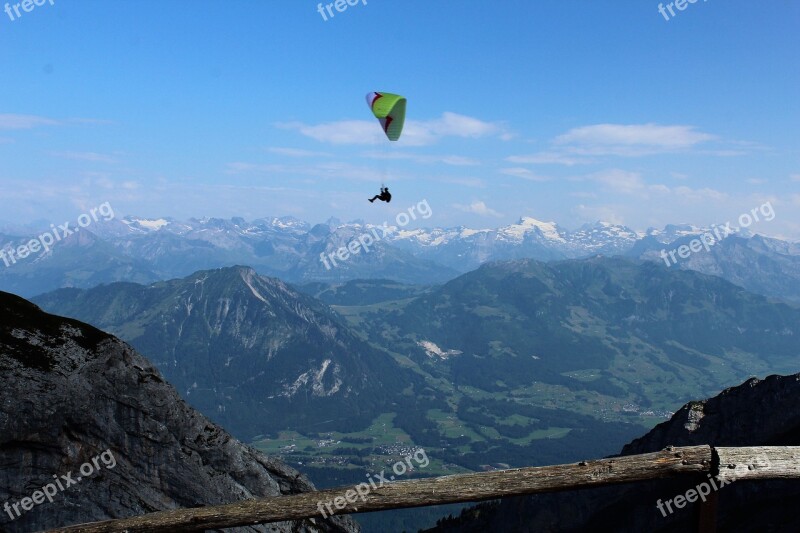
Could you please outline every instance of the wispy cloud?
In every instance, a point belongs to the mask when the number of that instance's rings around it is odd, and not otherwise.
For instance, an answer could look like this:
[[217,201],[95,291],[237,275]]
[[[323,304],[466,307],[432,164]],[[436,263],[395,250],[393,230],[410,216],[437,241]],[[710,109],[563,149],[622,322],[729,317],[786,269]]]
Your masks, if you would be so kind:
[[252,172],[279,172],[289,168],[291,168],[285,165],[267,164],[260,164],[241,162],[231,162],[226,165],[226,174],[238,174]]
[[[716,136],[698,131],[692,126],[675,125],[665,126],[654,124],[631,125],[615,124],[599,124],[574,128],[554,138],[547,149],[529,155],[513,155],[505,159],[509,162],[523,164],[575,166],[596,163],[598,158],[606,156],[637,157],[666,153],[672,153],[696,149],[703,144],[717,139]],[[737,149],[718,149],[705,151],[706,155],[726,156],[743,154],[745,144],[737,143]]]
[[325,152],[283,147],[271,147],[267,148],[268,152],[289,157],[302,158],[309,158],[330,157],[334,156],[332,154]]
[[729,198],[725,193],[709,188],[696,189],[686,186],[680,186],[671,188],[663,184],[649,184],[645,181],[640,173],[627,171],[619,169],[612,169],[586,175],[578,178],[578,181],[585,180],[593,181],[603,185],[608,189],[618,194],[631,195],[646,200],[656,197],[671,196],[673,200],[688,203],[712,201],[724,201]]
[[411,122],[412,126],[420,126],[432,134],[440,137],[451,136],[469,138],[478,138],[506,133],[500,125],[483,121],[476,118],[471,117],[450,112],[444,112],[441,118],[429,121],[417,123],[413,121]]
[[559,136],[553,141],[554,145],[563,147],[571,153],[586,155],[603,155],[638,156],[686,150],[708,141],[715,140],[716,136],[698,131],[692,126],[677,125],[665,126],[654,124],[633,125],[611,124],[600,124],[575,128]]
[[518,167],[512,167],[510,168],[504,168],[500,169],[500,173],[520,178],[531,181],[547,181],[551,178],[539,175],[526,168]]
[[594,192],[586,191],[577,191],[569,193],[570,196],[578,198],[597,198],[598,194]]
[[794,174],[790,175],[790,179],[793,181],[800,182],[800,173],[796,174]]
[[729,195],[723,192],[708,188],[695,189],[685,186],[677,187],[671,191],[680,198],[694,202],[719,201],[725,201],[729,199]]
[[454,166],[477,166],[481,164],[478,160],[462,156],[452,155],[428,155],[414,154],[406,152],[377,152],[374,151],[361,153],[362,157],[374,159],[407,160],[422,164],[444,164]]
[[587,178],[602,184],[615,192],[626,194],[631,194],[644,191],[646,189],[646,185],[639,173],[626,171],[618,169],[613,169],[588,175]]
[[0,130],[16,130],[31,129],[40,126],[48,126],[59,125],[60,122],[49,118],[31,115],[13,114],[0,114]]
[[117,161],[114,157],[110,155],[93,152],[60,151],[58,152],[51,152],[51,156],[73,160],[95,162],[112,163],[116,163]]
[[468,205],[454,204],[453,207],[458,210],[482,216],[488,216],[500,218],[504,215],[495,210],[490,208],[482,201],[475,201]]
[[543,151],[531,155],[511,156],[506,158],[506,160],[513,163],[528,164],[555,164],[569,166],[591,163],[594,160],[587,158],[554,151]]
[[[313,178],[330,178],[364,181],[379,181],[383,179],[380,171],[364,166],[358,166],[347,163],[334,161],[311,164],[290,165],[286,164],[264,164],[241,162],[233,162],[226,165],[225,173],[231,175],[258,174],[265,174],[276,177],[284,175],[301,175]],[[394,176],[395,182],[398,176]]]
[[96,172],[92,173],[88,172],[83,174],[85,176],[90,179],[92,185],[105,189],[114,190],[118,190],[120,189],[130,191],[136,190],[140,188],[139,182],[132,180],[125,180],[121,181],[112,179],[110,174]]
[[321,142],[333,144],[377,144],[385,141],[385,137],[382,139],[375,130],[376,126],[372,122],[356,120],[331,122],[315,125],[308,125],[301,122],[287,122],[277,123],[276,127],[283,129],[295,130],[306,136]]
[[583,204],[579,204],[572,209],[578,219],[583,219],[589,221],[602,221],[618,225],[624,225],[624,219],[620,214],[621,209],[620,206],[610,205],[605,205],[591,206]]
[[[477,138],[492,136],[508,138],[508,132],[498,123],[486,122],[476,118],[445,111],[440,118],[427,121],[406,120],[401,138],[404,146],[418,146],[431,145],[446,137]],[[358,120],[346,120],[313,125],[296,122],[277,123],[276,127],[298,131],[303,135],[324,143],[337,144],[372,145],[388,142],[376,121]]]

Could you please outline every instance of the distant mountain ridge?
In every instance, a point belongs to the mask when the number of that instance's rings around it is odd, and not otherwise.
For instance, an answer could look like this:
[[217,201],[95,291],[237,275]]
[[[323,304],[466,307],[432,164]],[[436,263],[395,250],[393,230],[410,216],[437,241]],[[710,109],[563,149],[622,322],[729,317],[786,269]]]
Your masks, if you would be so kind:
[[[7,267],[0,263],[0,288],[28,297],[62,287],[86,288],[115,281],[134,281],[143,283],[186,276],[196,271],[245,264],[264,274],[295,283],[325,282],[340,283],[355,279],[382,278],[410,284],[433,284],[445,282],[490,261],[531,258],[545,261],[605,255],[617,255],[663,262],[660,252],[689,242],[708,230],[690,225],[668,225],[662,230],[635,231],[625,226],[601,222],[584,225],[573,231],[525,216],[516,223],[493,229],[451,228],[413,229],[391,226],[386,230],[358,221],[345,223],[332,219],[316,226],[291,217],[259,219],[249,222],[240,217],[181,220],[124,217],[96,224],[69,238],[49,252]],[[729,237],[709,250],[694,253],[674,267],[718,275],[757,293],[800,303],[800,243],[740,233]],[[333,265],[323,259],[342,250],[365,234],[381,236],[365,250],[361,249]],[[0,248],[23,245],[30,237],[0,234]]]
[[[771,370],[791,371],[800,353],[800,310],[782,303],[773,303],[721,279],[690,271],[671,270],[657,263],[598,257],[590,259],[542,262],[527,259],[487,263],[476,270],[378,313],[362,326],[375,342],[385,342],[458,387],[473,387],[519,399],[529,396],[531,382],[552,387],[552,393],[560,396],[559,406],[573,400],[576,406],[604,398],[628,398],[630,412],[649,412],[655,406],[684,401],[688,394],[705,394],[751,375]],[[445,358],[431,358],[431,353],[459,354]]]

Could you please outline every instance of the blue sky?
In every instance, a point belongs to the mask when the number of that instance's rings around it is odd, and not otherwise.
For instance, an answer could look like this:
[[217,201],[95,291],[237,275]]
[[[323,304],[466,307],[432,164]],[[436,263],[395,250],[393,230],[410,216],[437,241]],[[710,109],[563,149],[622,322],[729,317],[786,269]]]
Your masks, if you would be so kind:
[[[381,222],[425,198],[435,214],[424,225],[494,227],[528,216],[573,228],[599,219],[641,229],[677,222],[721,224],[770,201],[776,218],[753,229],[766,234],[800,240],[800,3],[786,1],[698,0],[666,21],[652,0],[542,1],[366,0],[324,21],[314,1],[93,1],[53,0],[15,19],[0,13],[0,220],[23,223],[38,219],[73,220],[85,210],[109,201],[117,213],[151,217],[258,217],[292,215],[314,223],[333,217]],[[409,98],[406,131],[396,144],[384,139],[363,98],[372,90],[396,92]],[[391,205],[367,203],[384,180],[395,196]]]

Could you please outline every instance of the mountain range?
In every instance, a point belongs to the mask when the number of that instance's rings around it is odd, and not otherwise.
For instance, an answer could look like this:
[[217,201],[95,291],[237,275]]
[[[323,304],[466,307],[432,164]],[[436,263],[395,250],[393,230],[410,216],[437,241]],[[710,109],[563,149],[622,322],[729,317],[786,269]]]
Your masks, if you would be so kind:
[[[195,271],[237,265],[248,265],[261,274],[278,277],[292,283],[326,282],[335,283],[364,278],[383,278],[410,284],[432,284],[445,282],[490,261],[528,258],[546,261],[616,254],[663,263],[662,250],[671,251],[710,230],[689,225],[668,225],[663,229],[638,232],[624,226],[599,222],[568,231],[554,223],[523,216],[517,223],[494,229],[449,228],[411,229],[395,226],[378,226],[357,221],[346,223],[333,219],[323,224],[313,225],[290,217],[260,219],[250,222],[242,218],[174,220],[127,217],[99,222],[67,238],[49,251],[6,265],[0,262],[0,288],[28,297],[63,287],[87,288],[115,281],[149,282],[188,276]],[[800,302],[800,244],[751,234],[743,230],[681,260],[672,268],[694,270],[722,277],[749,290],[786,301]],[[37,234],[21,235],[17,226],[14,234],[0,232],[0,249],[18,247]],[[361,239],[369,245],[351,253],[346,248]],[[340,249],[346,259],[335,260]]]
[[[245,440],[289,430],[308,435],[337,431],[368,443],[389,430],[400,440],[436,450],[443,462],[474,470],[486,464],[505,463],[517,466],[554,462],[582,454],[609,453],[645,426],[661,420],[686,401],[767,372],[796,370],[800,345],[800,309],[749,292],[719,278],[690,271],[674,270],[652,262],[594,256],[590,259],[541,262],[529,259],[489,263],[442,285],[425,288],[404,286],[392,281],[355,281],[329,286],[311,282],[295,290],[276,279],[263,277],[243,266],[198,272],[186,278],[147,285],[117,283],[89,289],[64,289],[35,298],[44,309],[85,321],[120,336],[150,358],[191,404]],[[365,443],[349,455],[359,457],[374,447]],[[299,452],[295,460],[310,463]],[[368,431],[383,414],[379,427]]]
[[[102,453],[112,453],[114,460],[58,495],[58,499],[12,520],[0,515],[2,531],[17,532],[180,507],[189,507],[310,490],[313,486],[295,470],[242,444],[186,404],[148,361],[111,335],[74,320],[49,315],[18,297],[0,292],[0,440],[0,501],[18,502],[55,473],[68,473]],[[716,278],[690,272],[671,272],[650,263],[633,264],[617,258],[549,263],[517,261],[486,265],[467,278],[409,297],[396,316],[415,305],[424,324],[426,308],[439,310],[446,325],[458,310],[491,317],[487,328],[472,332],[475,349],[437,348],[432,340],[417,345],[419,352],[407,354],[408,360],[427,359],[434,368],[479,351],[500,322],[514,330],[514,317],[499,317],[499,313],[518,305],[523,330],[531,327],[524,304],[531,297],[535,307],[548,308],[555,320],[531,331],[535,343],[552,336],[545,332],[559,322],[568,329],[609,307],[609,316],[630,311],[618,302],[630,299],[641,319],[629,333],[659,344],[658,324],[668,320],[689,329],[680,336],[673,328],[661,334],[699,355],[699,350],[741,352],[729,361],[743,363],[748,350],[764,349],[753,355],[773,364],[798,349],[790,326],[798,324],[795,308],[770,302]],[[666,480],[630,485],[508,499],[467,509],[460,517],[442,520],[430,533],[508,530],[687,531],[695,519],[691,507],[665,517],[658,513],[656,502],[686,492],[697,480]],[[651,452],[672,445],[709,444],[713,446],[798,445],[798,390],[800,374],[749,380],[709,400],[687,402],[667,421],[622,448],[621,455]],[[791,503],[800,495],[795,481],[737,482],[720,494],[719,531],[796,531],[799,526]],[[471,431],[517,431],[521,422],[539,428],[554,424],[575,424],[581,441],[598,443],[609,430],[565,409],[537,407],[530,397],[500,402],[485,393],[504,384],[487,381],[479,402],[465,394],[457,412]],[[199,274],[190,279],[212,292],[219,280],[240,284],[270,301],[282,287],[269,286],[249,269],[238,267]],[[336,517],[329,522],[305,521],[244,528],[240,531],[359,531],[349,518]],[[529,465],[574,461],[599,455],[566,445],[567,438],[559,438],[553,451],[537,459],[523,458]],[[135,309],[138,300],[125,295],[102,312],[112,318],[129,300]],[[580,297],[583,310],[570,317],[548,295],[555,294],[572,310]],[[100,305],[102,293],[78,292],[80,304]],[[404,340],[403,322],[390,312],[384,323],[396,325],[392,335]],[[352,301],[360,294],[355,289],[324,291],[333,300],[339,295]],[[508,352],[525,347],[517,343],[490,355],[497,360],[517,355]],[[736,324],[749,326],[751,338],[745,341],[728,328]],[[373,301],[380,289],[370,282],[360,295]],[[418,440],[433,437],[425,420]],[[475,329],[475,323],[465,319],[462,334]],[[466,307],[473,301],[490,302],[494,306]],[[478,387],[462,383],[456,386],[466,393]],[[546,341],[538,361],[548,361]],[[397,296],[397,284],[389,283],[386,291]],[[307,308],[295,307],[299,314],[312,317]],[[666,271],[667,284],[652,269]],[[692,330],[682,317],[699,322]],[[498,446],[496,441],[484,441],[483,448]],[[569,367],[574,361],[547,363]],[[364,317],[345,312],[349,321]],[[506,448],[498,457],[512,457]],[[580,346],[571,349],[580,359]],[[431,368],[421,363],[415,371]]]

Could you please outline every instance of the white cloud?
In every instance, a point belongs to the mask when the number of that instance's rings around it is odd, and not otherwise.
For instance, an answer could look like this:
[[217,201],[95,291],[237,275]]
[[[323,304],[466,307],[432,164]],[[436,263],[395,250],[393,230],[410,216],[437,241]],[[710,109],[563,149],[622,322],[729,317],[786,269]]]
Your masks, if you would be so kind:
[[132,191],[138,189],[140,186],[138,182],[132,180],[120,181],[112,179],[112,175],[107,173],[93,172],[88,172],[81,174],[87,179],[86,181],[87,185],[108,190],[123,190]]
[[500,127],[496,124],[485,122],[475,118],[450,112],[444,112],[441,118],[425,122],[420,122],[423,126],[427,128],[434,134],[440,136],[453,136],[460,137],[477,138],[504,133]]
[[583,176],[578,180],[590,180],[604,185],[613,192],[621,194],[632,195],[647,201],[655,196],[672,196],[674,201],[681,200],[690,202],[703,201],[724,201],[728,199],[728,195],[714,189],[708,188],[696,189],[686,186],[680,186],[671,188],[663,184],[647,184],[641,174],[619,169],[612,169]]
[[725,201],[730,197],[725,193],[710,188],[694,189],[685,186],[681,186],[674,189],[672,192],[681,198],[693,201]]
[[767,183],[767,180],[762,178],[749,178],[745,181],[750,184],[758,185],[762,184]]
[[32,115],[10,114],[0,114],[0,130],[7,130],[30,129],[40,126],[54,125],[58,125],[61,123],[52,119]]
[[455,166],[477,166],[481,164],[478,160],[462,156],[449,155],[441,157],[441,162],[448,165]]
[[800,182],[800,173],[796,174],[792,174],[790,177],[791,180],[794,181]]
[[441,178],[438,180],[446,183],[450,183],[466,187],[477,188],[486,188],[486,184],[483,180],[478,178],[460,177],[453,178]]
[[538,175],[528,169],[520,167],[514,167],[510,168],[506,168],[500,169],[500,173],[524,179],[531,181],[547,181],[551,178],[544,176]]
[[568,166],[573,166],[579,164],[587,164],[593,161],[587,158],[570,155],[553,151],[541,152],[535,154],[518,156],[510,156],[505,159],[510,162],[525,164],[556,164]]
[[646,186],[642,179],[640,174],[634,172],[630,172],[616,169],[595,173],[586,177],[589,179],[604,184],[609,188],[619,193],[630,194],[644,191]]
[[[713,135],[697,131],[695,127],[678,125],[664,126],[653,124],[634,125],[612,124],[599,124],[574,128],[552,140],[550,148],[533,154],[525,155],[514,155],[505,159],[510,162],[525,164],[553,164],[569,166],[595,163],[599,156],[612,156],[635,157],[664,153],[686,151],[695,148],[699,145],[716,139]],[[738,155],[745,152],[739,150],[719,150],[711,152],[704,152],[713,155]]]
[[662,184],[656,184],[654,185],[647,186],[649,190],[655,193],[664,194],[668,194],[672,191],[670,191],[669,187],[668,187]]
[[290,157],[304,158],[323,157],[332,157],[332,154],[324,152],[315,151],[300,149],[281,147],[270,147],[266,150],[273,153]]
[[[444,112],[440,118],[427,121],[406,120],[401,139],[404,146],[421,146],[433,144],[444,137],[479,138],[496,135],[503,137],[506,133],[500,125],[483,121],[472,117],[449,112]],[[309,125],[299,122],[277,123],[276,127],[295,130],[306,136],[321,142],[333,144],[373,145],[388,142],[377,121],[357,120],[346,120],[314,125]]]
[[607,205],[593,206],[589,206],[582,204],[578,204],[573,210],[576,214],[578,219],[582,219],[588,222],[597,221],[601,221],[619,225],[625,225],[623,218],[620,214],[620,208],[615,206]]
[[477,166],[481,164],[478,160],[462,156],[452,155],[422,155],[403,152],[372,152],[363,152],[362,157],[374,159],[401,160],[409,160],[423,164],[433,164],[440,163],[455,166]]
[[378,134],[383,135],[379,128],[376,134],[376,126],[373,122],[350,120],[312,125],[308,125],[298,122],[279,123],[275,126],[284,129],[297,130],[303,135],[319,141],[334,144],[375,144],[386,141],[385,135],[381,138]]
[[490,208],[482,201],[475,201],[468,205],[453,204],[453,207],[461,211],[476,214],[482,216],[490,216],[499,218],[503,216],[502,214]]
[[634,156],[685,150],[707,141],[715,140],[715,136],[697,131],[695,127],[682,125],[664,126],[653,124],[633,125],[611,124],[600,124],[575,128],[559,136],[554,140],[554,144],[568,147],[571,152],[586,155],[611,155]]

